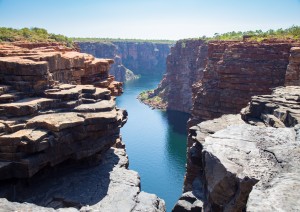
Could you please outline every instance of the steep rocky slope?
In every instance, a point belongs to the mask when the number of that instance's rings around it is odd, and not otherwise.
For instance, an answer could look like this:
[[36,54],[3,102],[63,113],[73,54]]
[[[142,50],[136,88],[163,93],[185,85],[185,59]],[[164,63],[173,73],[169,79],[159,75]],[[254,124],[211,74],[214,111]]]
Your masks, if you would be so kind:
[[77,44],[79,47],[81,52],[85,52],[86,53],[91,54],[96,57],[103,58],[110,58],[114,59],[115,63],[111,66],[110,72],[118,81],[123,82],[137,78],[132,71],[125,67],[122,62],[122,58],[120,56],[118,52],[118,48],[115,44],[111,43],[99,42],[78,42]]
[[[91,55],[80,53],[56,43],[50,44],[12,43],[0,44],[0,182],[0,204],[2,210],[31,210],[50,211],[72,207],[72,211],[82,210],[129,211],[151,210],[156,211],[164,211],[164,201],[155,196],[140,191],[140,181],[137,173],[127,169],[128,161],[120,135],[120,129],[125,123],[127,119],[127,112],[116,107],[114,96],[122,94],[121,83],[114,81],[114,77],[108,74],[110,66],[114,60],[95,58]],[[15,202],[28,202],[33,204],[19,203]]]
[[185,180],[184,193],[176,205],[173,211],[191,211],[195,210],[216,211],[298,211],[300,207],[298,189],[300,184],[299,173],[300,154],[299,131],[300,112],[299,101],[300,93],[299,86],[290,86],[276,88],[271,95],[253,96],[249,106],[242,110],[242,120],[240,115],[225,115],[219,118],[202,122],[190,128],[188,143],[188,154],[187,171]]
[[114,75],[116,79],[123,82],[131,79],[135,78],[133,74],[138,75],[146,75],[161,74],[165,72],[166,67],[165,62],[166,58],[170,51],[170,44],[161,44],[149,42],[123,42],[79,42],[77,43],[81,50],[83,52],[91,54],[97,57],[106,58],[113,58],[117,62],[113,65],[110,73]]
[[[261,46],[256,46],[257,52],[252,45],[252,58],[260,57],[253,60],[248,57],[247,62],[240,63],[240,69],[251,66],[251,61],[254,65],[252,70],[234,80],[234,77],[218,79],[224,67],[224,61],[227,61],[225,68],[232,62],[236,63],[243,54],[234,54],[226,59],[216,59],[217,63],[209,59],[202,80],[198,82],[200,90],[197,91],[193,110],[201,109],[205,113],[191,113],[194,117],[189,124],[193,126],[189,129],[187,159],[187,170],[184,185],[184,192],[173,211],[280,211],[298,211],[300,207],[299,196],[296,191],[300,184],[298,179],[300,158],[299,153],[299,127],[300,113],[299,100],[300,94],[299,85],[299,47],[293,47],[286,53],[281,51],[283,46],[287,45],[296,46],[300,44],[294,43],[280,44],[276,43],[266,43],[274,48],[271,55],[262,55],[256,54],[262,51]],[[215,102],[204,98],[218,89],[222,94],[229,88],[219,83],[226,83],[230,86],[242,82],[247,86],[254,87],[249,90],[249,95],[256,91],[258,95],[249,97],[249,105],[241,110],[241,115],[224,115],[219,118],[200,122],[214,116],[215,109],[204,109],[200,102]],[[211,90],[205,88],[205,78],[210,79],[211,84],[214,80],[215,76],[218,83]],[[205,77],[210,63],[215,65],[215,70],[220,72],[209,77]],[[231,108],[232,111],[219,111],[220,114],[238,112],[240,106]],[[273,83],[262,84],[260,80],[264,81],[263,72]],[[271,89],[275,82],[281,85],[295,85]],[[281,56],[287,59],[279,59],[275,62],[272,58]],[[210,107],[222,108],[222,104],[214,104]],[[258,76],[263,76],[256,82],[253,72]],[[273,67],[273,71],[267,68],[262,67]],[[269,95],[259,95],[264,92]],[[227,69],[231,72],[236,69]],[[236,90],[235,95],[240,94]],[[221,98],[216,102],[222,102]],[[272,65],[268,61],[272,61]]]
[[203,71],[206,65],[207,51],[207,45],[204,41],[200,40],[184,40],[182,41],[178,41],[175,46],[171,48],[171,54],[167,58],[167,71],[158,87],[154,92],[154,94],[162,98],[163,102],[167,103],[166,108],[170,110],[175,110],[189,113],[192,107],[192,85],[202,79],[203,75]]
[[170,55],[167,60],[167,71],[164,77],[154,94],[161,97],[166,104],[168,109],[173,110],[177,110],[191,113],[196,120],[206,120],[219,117],[223,114],[238,113],[242,108],[246,106],[251,96],[261,94],[271,94],[271,88],[284,85],[285,74],[289,60],[289,54],[291,47],[299,45],[290,41],[266,41],[262,42],[238,41],[212,41],[206,42],[199,40],[184,40],[178,42],[172,49]]

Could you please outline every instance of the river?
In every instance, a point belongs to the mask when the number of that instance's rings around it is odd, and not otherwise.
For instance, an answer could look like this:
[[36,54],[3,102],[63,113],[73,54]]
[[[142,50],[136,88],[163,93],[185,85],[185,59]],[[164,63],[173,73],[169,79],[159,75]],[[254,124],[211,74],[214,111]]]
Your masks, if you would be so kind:
[[152,77],[145,77],[125,83],[124,88],[124,94],[117,98],[117,104],[119,108],[123,108],[127,110],[129,115],[128,121],[121,130],[122,137],[125,144],[130,163],[129,168],[138,172],[141,178],[141,189],[146,192],[153,193],[164,199],[166,203],[167,211],[171,211],[180,196],[182,189],[185,170],[186,156],[186,142],[187,136],[186,127],[186,123],[189,117],[188,114],[174,111],[167,111],[153,110],[147,106],[139,102],[136,98],[141,91],[156,88],[162,76]]

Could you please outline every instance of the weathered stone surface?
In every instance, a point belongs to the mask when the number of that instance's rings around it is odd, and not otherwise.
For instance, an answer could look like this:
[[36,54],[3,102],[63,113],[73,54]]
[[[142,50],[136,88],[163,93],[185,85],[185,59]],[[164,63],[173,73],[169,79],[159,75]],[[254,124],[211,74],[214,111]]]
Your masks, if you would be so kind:
[[[235,41],[214,41],[206,42],[199,40],[184,40],[178,42],[173,48],[170,55],[167,60],[167,71],[159,86],[154,93],[158,96],[162,98],[167,105],[167,109],[177,110],[191,113],[196,122],[207,120],[219,117],[224,114],[237,114],[249,101],[251,96],[256,95],[271,94],[271,88],[284,85],[286,72],[289,63],[292,77],[298,72],[297,48],[300,44],[289,41],[273,41],[255,42],[245,41],[241,42]],[[292,53],[290,57],[290,49]]]
[[199,184],[202,180],[202,174],[204,168],[202,162],[202,154],[203,146],[206,137],[212,134],[229,126],[239,124],[243,124],[244,122],[239,115],[223,115],[222,117],[215,119],[202,122],[194,126],[189,129],[187,148],[187,160],[186,173],[184,183],[184,191],[195,191],[199,190],[198,194],[199,193],[203,192],[201,186],[199,188]]
[[180,212],[189,211],[196,212],[200,212],[204,211],[203,202],[193,194],[193,192],[186,192],[185,194],[184,192],[174,207],[172,211],[175,212]]
[[270,95],[253,96],[248,106],[241,111],[242,118],[250,124],[254,125],[258,125],[262,123],[267,126],[278,127],[290,127],[300,123],[300,104],[299,106],[300,98],[300,86],[288,86],[286,87],[281,87],[274,89],[272,94]]
[[[245,125],[238,115],[224,115],[220,118],[203,122],[190,128],[188,140],[187,171],[185,179],[184,191],[193,191],[194,198],[188,199],[184,198],[189,192],[183,194],[174,209],[181,211],[191,211],[191,201],[200,200],[204,202],[204,210],[213,211],[298,211],[300,207],[299,196],[297,189],[300,185],[298,180],[300,159],[299,112],[299,86],[288,86],[274,89],[272,95],[262,95],[253,97],[248,107],[241,111],[244,121],[257,126]],[[272,126],[277,128],[266,127]]]
[[[165,206],[164,201],[152,194],[148,194],[140,191],[140,179],[137,173],[127,169],[128,165],[128,159],[124,149],[110,148],[103,156],[100,163],[92,167],[83,166],[79,170],[75,168],[62,166],[56,172],[47,177],[37,176],[33,178],[35,185],[26,185],[26,183],[20,183],[15,187],[16,191],[22,191],[15,194],[14,199],[19,202],[29,202],[21,204],[8,202],[5,198],[0,199],[0,204],[3,210],[8,210],[17,209],[21,211],[28,210],[51,211],[114,211],[147,211],[160,212],[165,211]],[[10,185],[2,188],[0,193],[4,193],[8,194],[8,198],[12,198],[10,195],[14,186]],[[40,194],[34,196],[31,194]]]
[[[236,125],[217,132],[205,139],[203,152],[204,156],[207,197],[209,204],[208,208],[214,211],[238,211],[245,210],[249,193],[249,201],[247,207],[252,207],[251,204],[264,205],[264,211],[270,211],[274,208],[272,204],[272,197],[269,199],[260,199],[261,204],[257,203],[257,194],[264,194],[268,193],[268,188],[279,192],[283,189],[289,189],[290,187],[299,186],[298,181],[292,176],[299,175],[299,169],[300,157],[299,155],[300,145],[296,138],[296,133],[294,129],[290,128],[277,128],[256,127],[248,125]],[[298,195],[288,195],[288,202],[296,202],[289,207],[287,202],[283,204],[287,206],[284,210],[289,210],[293,208],[299,210],[300,205],[296,204]],[[270,188],[280,177],[286,179],[284,184],[281,184],[279,188],[276,187]],[[251,200],[251,192],[256,200]],[[249,210],[253,212],[258,210]]]
[[297,44],[286,42],[265,42],[260,43],[252,42],[210,42],[208,46],[208,59],[206,67],[203,73],[203,78],[201,84],[195,97],[193,112],[194,119],[206,120],[218,117],[223,114],[234,113],[238,113],[242,108],[246,106],[252,96],[256,95],[271,94],[271,88],[284,85],[287,66],[289,63],[289,53],[292,46]]
[[[0,138],[0,158],[3,160],[9,160],[12,164],[0,168],[0,173],[7,173],[2,175],[0,179],[17,178],[25,178],[30,177],[46,166],[54,166],[68,159],[80,159],[91,156],[101,151],[104,151],[115,143],[119,137],[119,128],[127,121],[127,113],[121,110],[115,108],[115,101],[113,97],[111,100],[98,99],[96,94],[93,98],[98,102],[91,104],[83,104],[80,110],[81,95],[75,95],[74,97],[78,104],[69,104],[69,108],[61,107],[65,101],[71,100],[63,95],[55,95],[56,99],[36,98],[13,103],[2,105],[6,112],[0,121],[2,122],[2,130],[4,133]],[[80,92],[87,92],[90,94],[96,93],[97,89],[90,86],[62,85],[54,89],[71,93]],[[18,115],[18,118],[10,118],[11,114]],[[33,107],[34,111],[28,110],[28,106]],[[14,113],[7,111],[17,111]],[[6,171],[10,167],[10,171]],[[54,105],[52,101],[56,102]]]
[[[202,160],[203,156],[202,149],[203,151],[203,145],[206,137],[219,131],[229,126],[244,123],[239,115],[224,115],[221,117],[216,119],[205,121],[193,126],[189,129],[187,147],[187,159],[186,172],[184,181],[183,192],[184,192],[175,206],[174,205],[173,211],[201,211],[200,208],[204,209],[202,202],[206,201],[204,194],[204,184],[203,186],[204,178],[204,165]],[[199,203],[200,205],[198,209]]]
[[192,94],[193,84],[202,79],[202,73],[206,65],[207,51],[207,45],[204,41],[200,40],[195,41],[193,40],[183,40],[177,42],[175,46],[171,48],[171,54],[167,58],[167,68],[166,73],[163,78],[158,87],[154,92],[154,96],[158,96],[162,98],[166,109],[181,111],[185,112],[190,113],[192,108]]
[[264,190],[253,189],[249,196],[247,204],[247,211],[262,211],[266,212],[281,211],[299,211],[300,207],[300,193],[299,195],[300,184],[299,173],[284,173],[277,176],[269,182]]
[[[42,44],[38,47],[28,44],[6,43],[4,44],[0,44],[0,81],[4,83],[12,86],[17,90],[33,94],[38,93],[54,85],[56,81],[61,83],[78,84],[90,84],[95,85],[109,78],[108,72],[111,64],[113,64],[113,60],[107,59],[96,59],[90,55],[77,52],[57,45],[51,46],[48,44]],[[117,84],[113,84],[114,79],[110,78],[108,84],[112,86],[111,89],[114,95],[118,95],[122,92],[121,87]],[[105,86],[106,88],[110,88],[110,86]]]
[[101,112],[110,111],[114,109],[116,105],[114,100],[103,100],[101,101],[96,103],[90,104],[83,104],[73,109],[76,111],[79,112]]
[[79,125],[83,125],[84,121],[84,118],[80,117],[79,114],[70,112],[68,113],[61,113],[49,114],[37,116],[31,119],[29,119],[26,125],[27,128],[42,128],[47,129],[53,131],[58,131],[56,132],[63,130],[63,129],[72,128]]
[[108,75],[109,68],[113,61],[109,59],[96,59],[91,55],[79,53],[67,48],[61,48],[57,45],[51,46],[47,44],[35,45],[0,44],[0,182],[0,211],[118,211],[165,211],[165,202],[154,195],[147,194],[140,191],[140,179],[136,172],[128,170],[128,160],[124,149],[117,149],[112,147],[124,148],[120,135],[120,128],[127,122],[127,112],[116,107],[114,95],[121,95],[122,83],[114,82],[114,77]]
[[115,76],[116,80],[123,82],[129,80],[134,79],[138,77],[133,74],[160,74],[165,72],[166,66],[165,62],[166,58],[170,51],[170,44],[159,44],[148,42],[139,43],[135,42],[77,42],[78,46],[80,47],[81,51],[94,55],[95,57],[108,58],[113,58],[115,62],[112,66],[110,73]]
[[54,108],[58,101],[54,99],[42,98],[26,98],[18,101],[5,104],[0,104],[1,115],[2,114],[8,116],[22,116],[31,115],[38,112],[40,110],[42,110]]
[[288,86],[294,85],[295,86],[300,85],[300,47],[292,47],[290,53],[289,62],[286,73],[285,78],[285,85]]

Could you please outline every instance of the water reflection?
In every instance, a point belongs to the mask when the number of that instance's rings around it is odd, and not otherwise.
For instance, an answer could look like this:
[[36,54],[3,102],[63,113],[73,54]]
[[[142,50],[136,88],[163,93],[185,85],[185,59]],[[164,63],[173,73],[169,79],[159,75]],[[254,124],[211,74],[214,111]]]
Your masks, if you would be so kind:
[[167,205],[167,210],[170,212],[181,193],[185,169],[186,151],[186,140],[187,136],[186,129],[186,123],[188,119],[188,114],[172,111],[165,112],[157,110],[152,110],[145,105],[140,103],[136,98],[138,94],[144,90],[152,89],[156,87],[162,77],[158,76],[156,78],[142,77],[142,78],[125,84],[124,89],[124,94],[116,100],[119,107],[127,109],[129,116],[128,122],[121,130],[122,136],[125,143],[130,163],[130,168],[138,172],[141,177],[141,184],[142,190],[150,193],[154,193],[165,200]]
[[187,134],[187,126],[186,124],[190,116],[189,114],[181,112],[175,111],[167,111],[161,115],[167,118],[169,128],[170,126],[174,132],[185,135]]

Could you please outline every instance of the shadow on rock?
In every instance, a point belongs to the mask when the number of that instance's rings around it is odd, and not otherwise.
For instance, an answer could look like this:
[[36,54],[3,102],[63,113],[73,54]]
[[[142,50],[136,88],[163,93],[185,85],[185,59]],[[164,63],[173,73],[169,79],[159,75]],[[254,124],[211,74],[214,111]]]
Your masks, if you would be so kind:
[[10,201],[19,202],[26,202],[33,203],[40,206],[48,207],[57,209],[67,207],[74,207],[79,209],[83,206],[96,204],[102,200],[107,195],[110,182],[111,182],[110,177],[114,167],[118,166],[120,167],[129,165],[127,160],[122,160],[112,147],[105,154],[100,160],[94,157],[87,159],[76,165],[72,164],[72,161],[65,162],[57,167],[45,170],[39,173],[29,180],[7,181],[1,185],[0,193],[1,197],[6,198]]

